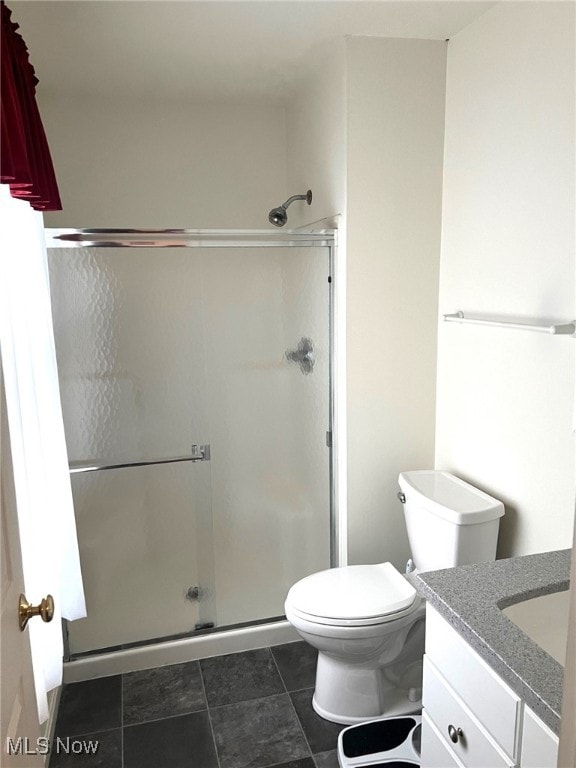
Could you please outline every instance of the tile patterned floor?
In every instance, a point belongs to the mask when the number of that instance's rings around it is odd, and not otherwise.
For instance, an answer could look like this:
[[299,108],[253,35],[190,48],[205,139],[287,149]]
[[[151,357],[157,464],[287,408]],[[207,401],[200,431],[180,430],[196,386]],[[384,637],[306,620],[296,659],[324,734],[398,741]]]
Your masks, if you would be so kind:
[[76,742],[98,740],[99,748],[95,754],[53,753],[49,768],[272,768],[338,768],[336,749],[337,736],[342,727],[317,717],[311,706],[317,653],[302,641],[289,644],[66,685],[62,694],[55,735],[65,743],[67,737]]

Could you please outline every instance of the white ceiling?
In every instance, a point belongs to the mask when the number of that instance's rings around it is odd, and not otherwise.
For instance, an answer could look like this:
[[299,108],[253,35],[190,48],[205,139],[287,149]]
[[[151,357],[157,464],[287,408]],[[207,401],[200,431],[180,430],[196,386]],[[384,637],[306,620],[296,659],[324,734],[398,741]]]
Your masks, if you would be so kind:
[[309,63],[333,41],[351,35],[444,39],[452,36],[493,5],[494,1],[386,0],[285,0],[233,1],[161,0],[156,1],[120,0],[9,0],[15,22],[19,22],[42,88],[48,91],[203,100],[270,101],[283,104],[294,92]]

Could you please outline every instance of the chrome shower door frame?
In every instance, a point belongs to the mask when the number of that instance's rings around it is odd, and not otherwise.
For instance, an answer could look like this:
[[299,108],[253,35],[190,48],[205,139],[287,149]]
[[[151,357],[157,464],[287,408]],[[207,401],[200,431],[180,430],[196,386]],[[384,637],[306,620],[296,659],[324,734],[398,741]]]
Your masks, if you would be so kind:
[[[340,514],[346,505],[339,503],[337,488],[339,473],[338,460],[340,437],[337,429],[339,421],[336,416],[337,384],[335,377],[336,331],[335,279],[337,252],[337,229],[285,231],[258,230],[194,229],[173,229],[163,230],[141,229],[64,229],[46,228],[46,248],[203,248],[247,248],[296,247],[303,248],[316,247],[328,249],[329,267],[329,298],[328,302],[329,318],[329,422],[327,436],[327,446],[330,450],[329,457],[329,495],[330,567],[344,565],[346,546],[345,513]],[[201,631],[206,632],[217,632],[234,627],[227,626]],[[89,467],[92,472],[107,467]],[[87,471],[83,467],[72,471]],[[255,625],[263,622],[256,620]],[[178,457],[181,461],[186,457]],[[141,641],[145,645],[149,641]]]

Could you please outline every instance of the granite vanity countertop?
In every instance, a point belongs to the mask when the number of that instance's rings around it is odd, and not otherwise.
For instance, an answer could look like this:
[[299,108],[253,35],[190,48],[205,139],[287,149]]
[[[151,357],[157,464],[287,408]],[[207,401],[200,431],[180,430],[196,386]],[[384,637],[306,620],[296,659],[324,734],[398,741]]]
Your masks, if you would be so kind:
[[554,732],[559,735],[564,668],[526,635],[502,613],[501,609],[524,600],[564,590],[569,587],[571,550],[561,550],[473,565],[420,573],[412,580],[415,587]]

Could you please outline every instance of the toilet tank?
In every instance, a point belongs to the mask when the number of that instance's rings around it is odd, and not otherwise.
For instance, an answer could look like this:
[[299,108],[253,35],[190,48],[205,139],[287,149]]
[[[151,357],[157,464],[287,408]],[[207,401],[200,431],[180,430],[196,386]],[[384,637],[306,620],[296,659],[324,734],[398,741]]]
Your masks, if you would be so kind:
[[490,561],[495,559],[500,518],[504,515],[504,506],[501,502],[447,472],[432,470],[402,472],[399,476],[400,496],[403,503],[407,529],[413,559],[417,569],[421,571],[435,570],[461,565]]

